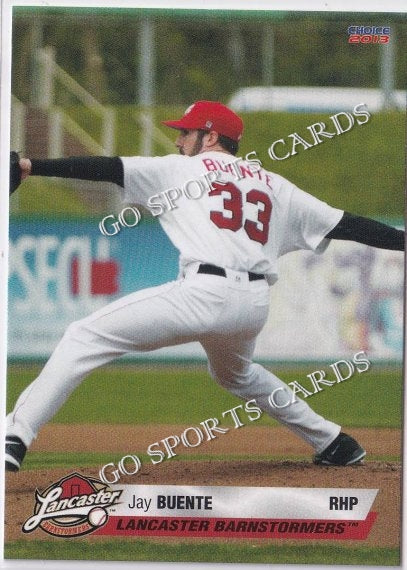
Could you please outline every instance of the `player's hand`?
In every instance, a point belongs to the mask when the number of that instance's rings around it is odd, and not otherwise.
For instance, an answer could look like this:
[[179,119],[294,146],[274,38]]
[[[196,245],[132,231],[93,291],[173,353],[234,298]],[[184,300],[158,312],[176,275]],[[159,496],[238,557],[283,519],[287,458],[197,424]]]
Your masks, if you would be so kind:
[[19,162],[19,164],[21,171],[21,180],[23,180],[27,178],[31,173],[32,163],[31,165],[31,160],[27,158],[21,158]]
[[18,152],[14,151],[10,151],[10,176],[9,193],[10,195],[17,190],[22,181],[30,175],[32,166],[30,160],[25,158],[20,158]]

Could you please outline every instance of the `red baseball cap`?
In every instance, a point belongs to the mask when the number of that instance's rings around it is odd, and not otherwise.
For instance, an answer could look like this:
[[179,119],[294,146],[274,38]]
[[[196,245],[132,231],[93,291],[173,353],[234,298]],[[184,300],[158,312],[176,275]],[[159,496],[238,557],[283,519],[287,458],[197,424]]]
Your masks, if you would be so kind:
[[163,124],[174,129],[193,129],[212,130],[237,142],[241,139],[243,128],[243,120],[231,110],[220,102],[206,101],[198,101],[188,107],[181,119],[170,121],[163,121]]

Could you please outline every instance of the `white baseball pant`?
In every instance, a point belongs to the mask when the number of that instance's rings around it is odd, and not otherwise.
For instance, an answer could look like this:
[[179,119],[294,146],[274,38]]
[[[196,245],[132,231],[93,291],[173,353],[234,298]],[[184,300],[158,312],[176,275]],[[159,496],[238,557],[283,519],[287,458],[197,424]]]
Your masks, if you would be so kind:
[[[267,318],[270,292],[265,280],[248,281],[248,273],[227,270],[227,277],[196,273],[200,264],[194,263],[186,268],[185,277],[176,281],[130,294],[70,325],[40,374],[20,395],[13,411],[7,416],[7,434],[19,436],[28,447],[43,425],[51,419],[75,389],[91,371],[124,354],[135,351],[147,351],[198,340],[207,353],[210,373],[219,384],[235,395],[245,400],[254,399],[263,411],[289,428],[319,452],[326,448],[340,432],[340,427],[314,412],[304,400],[296,399],[291,405],[285,405],[293,394],[287,385],[265,368],[252,362],[255,341]],[[272,406],[269,398],[272,393],[278,407]]]

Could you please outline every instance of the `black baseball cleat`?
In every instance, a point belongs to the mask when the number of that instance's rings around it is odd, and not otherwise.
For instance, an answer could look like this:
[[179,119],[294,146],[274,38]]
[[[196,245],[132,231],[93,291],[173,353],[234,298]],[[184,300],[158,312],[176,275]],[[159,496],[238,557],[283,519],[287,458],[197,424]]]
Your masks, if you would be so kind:
[[5,471],[17,472],[20,468],[23,460],[26,453],[27,448],[20,438],[16,436],[6,436],[5,457]]
[[361,461],[365,457],[366,452],[358,443],[355,439],[348,435],[341,432],[337,437],[325,450],[320,453],[315,455],[312,462],[317,465],[330,465],[343,466],[352,465]]

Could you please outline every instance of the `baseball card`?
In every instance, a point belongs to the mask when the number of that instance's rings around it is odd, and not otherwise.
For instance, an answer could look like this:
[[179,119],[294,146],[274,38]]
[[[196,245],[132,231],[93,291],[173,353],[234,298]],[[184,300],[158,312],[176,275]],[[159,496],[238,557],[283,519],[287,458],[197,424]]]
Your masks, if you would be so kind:
[[368,7],[361,2],[332,5],[321,2],[209,2],[201,6],[191,1],[51,1],[2,0],[1,131],[1,434],[1,567],[111,568],[190,567],[320,566],[403,566],[402,514],[404,397],[405,195],[407,12],[400,2]]

